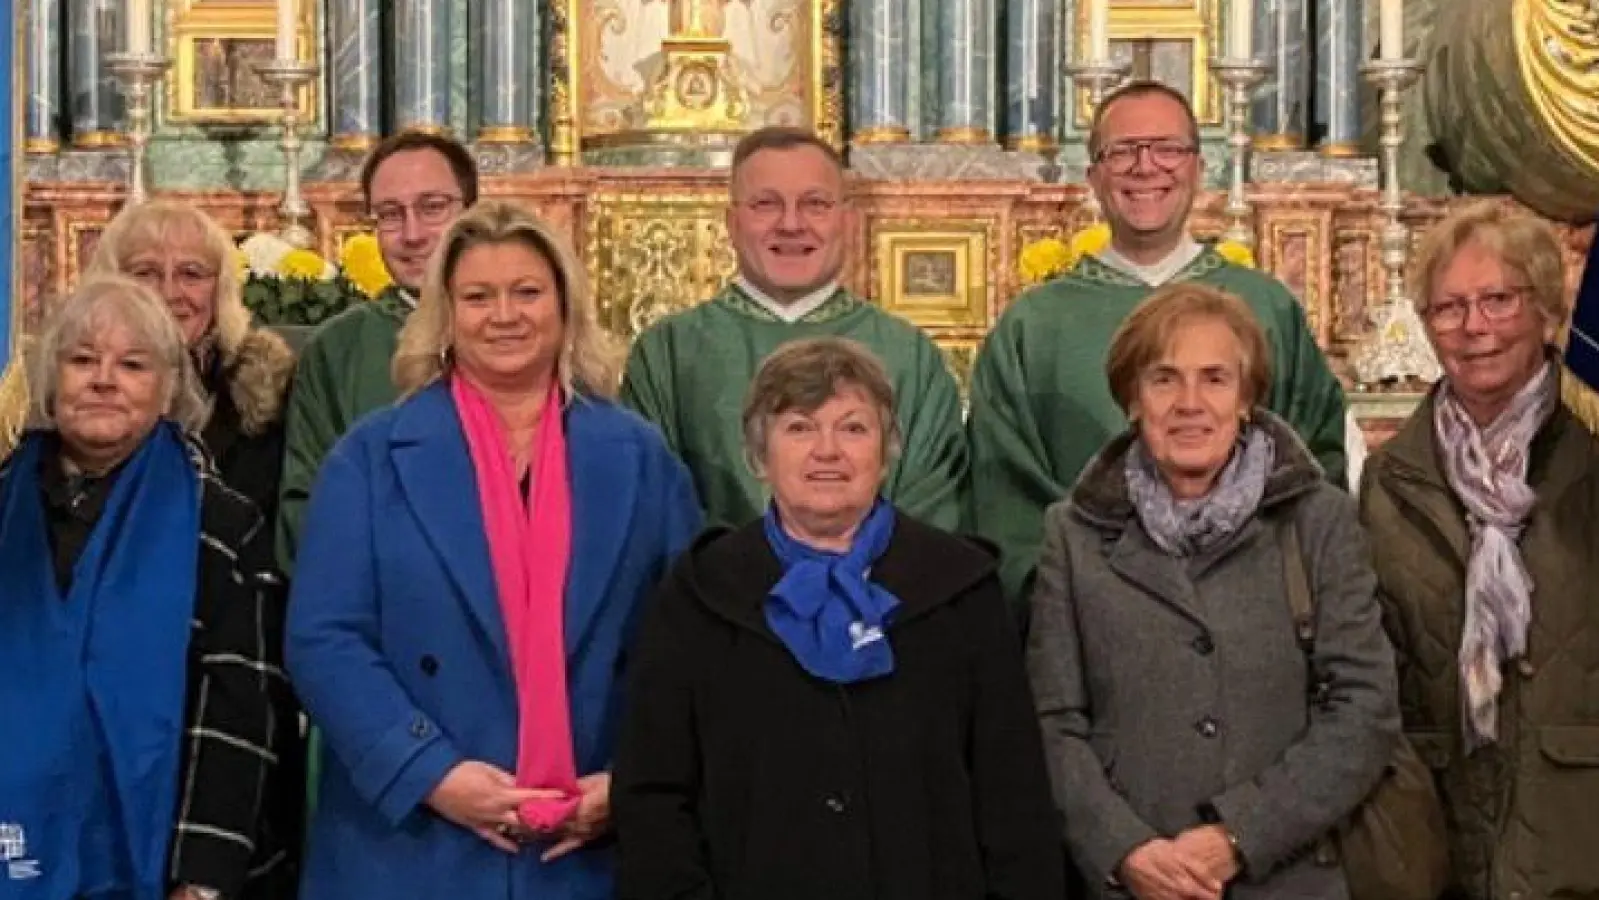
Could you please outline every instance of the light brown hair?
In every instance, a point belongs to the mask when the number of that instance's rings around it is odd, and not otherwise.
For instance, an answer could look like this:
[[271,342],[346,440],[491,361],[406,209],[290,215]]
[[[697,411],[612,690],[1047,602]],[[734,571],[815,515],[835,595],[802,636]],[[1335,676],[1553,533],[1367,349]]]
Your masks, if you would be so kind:
[[1561,330],[1567,325],[1571,311],[1566,292],[1565,265],[1559,242],[1550,226],[1541,220],[1496,201],[1477,201],[1449,215],[1429,229],[1420,245],[1413,269],[1412,300],[1419,315],[1425,315],[1444,271],[1463,247],[1472,243],[1496,255],[1503,266],[1525,279],[1530,289],[1529,296],[1547,326]]
[[877,410],[882,431],[884,464],[892,464],[901,451],[901,434],[894,407],[894,391],[885,367],[865,345],[839,336],[796,340],[782,345],[761,362],[749,388],[742,413],[745,460],[753,472],[763,472],[771,424],[777,416],[794,410],[808,415],[845,390],[852,388],[862,391]]
[[1220,321],[1230,329],[1238,339],[1243,354],[1241,386],[1245,402],[1252,406],[1265,401],[1270,389],[1271,375],[1270,347],[1264,330],[1250,307],[1235,295],[1199,283],[1182,282],[1161,287],[1135,308],[1122,323],[1112,338],[1105,370],[1111,393],[1125,414],[1129,412],[1137,398],[1140,380],[1144,372],[1169,352],[1173,342],[1184,327],[1196,321]]
[[610,398],[616,396],[620,377],[619,352],[612,337],[599,325],[582,267],[563,236],[515,202],[488,199],[469,209],[448,228],[431,262],[417,306],[402,328],[392,366],[392,377],[402,396],[408,396],[445,374],[447,359],[452,346],[453,300],[448,289],[464,251],[475,246],[520,243],[547,259],[556,278],[565,333],[557,365],[557,376],[567,397],[583,394]]
[[787,150],[805,147],[817,149],[836,167],[842,180],[845,170],[844,159],[835,148],[810,130],[788,126],[770,126],[747,133],[737,144],[733,152],[729,172],[730,189],[736,188],[738,172],[746,161],[759,152],[770,150]]
[[1133,99],[1154,95],[1163,96],[1178,104],[1186,115],[1189,125],[1189,140],[1197,148],[1200,141],[1198,122],[1191,103],[1187,97],[1178,90],[1160,81],[1142,79],[1127,82],[1107,94],[1094,110],[1087,142],[1087,148],[1090,161],[1096,161],[1103,139],[1102,131],[1104,118],[1115,103],[1125,99]]

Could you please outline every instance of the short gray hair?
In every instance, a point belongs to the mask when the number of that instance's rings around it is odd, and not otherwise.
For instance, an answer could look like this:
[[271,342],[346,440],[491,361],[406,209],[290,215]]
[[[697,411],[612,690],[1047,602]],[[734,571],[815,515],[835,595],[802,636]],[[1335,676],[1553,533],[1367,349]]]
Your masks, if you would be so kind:
[[845,389],[860,389],[877,409],[882,430],[884,466],[891,465],[900,455],[902,442],[892,383],[884,366],[866,346],[854,340],[837,337],[822,337],[794,341],[780,346],[762,362],[751,383],[742,412],[742,427],[746,462],[756,474],[763,470],[772,419],[791,410],[811,414]]
[[30,351],[28,365],[30,427],[55,429],[55,401],[62,358],[85,338],[105,328],[118,325],[128,328],[137,339],[148,346],[166,391],[162,415],[189,432],[197,432],[209,418],[210,409],[180,331],[164,300],[144,285],[118,274],[97,274],[86,277],[69,296],[50,313]]

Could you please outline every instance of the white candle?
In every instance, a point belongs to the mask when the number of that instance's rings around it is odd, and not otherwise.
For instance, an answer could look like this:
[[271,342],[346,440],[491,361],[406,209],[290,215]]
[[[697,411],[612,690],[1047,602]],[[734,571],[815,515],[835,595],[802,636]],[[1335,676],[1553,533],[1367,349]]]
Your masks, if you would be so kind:
[[276,58],[280,60],[298,60],[298,51],[296,37],[296,15],[295,0],[278,0],[276,7]]
[[1252,38],[1254,13],[1253,0],[1232,0],[1229,9],[1229,24],[1227,45],[1224,49],[1226,57],[1236,60],[1248,60],[1253,58]]
[[1109,0],[1088,0],[1089,5],[1088,28],[1088,53],[1090,62],[1100,63],[1110,60],[1109,27]]
[[1380,59],[1387,61],[1404,59],[1403,22],[1403,0],[1381,0],[1379,10],[1379,26]]
[[128,0],[125,11],[126,15],[126,52],[147,54],[152,52],[151,27],[151,9],[150,0]]

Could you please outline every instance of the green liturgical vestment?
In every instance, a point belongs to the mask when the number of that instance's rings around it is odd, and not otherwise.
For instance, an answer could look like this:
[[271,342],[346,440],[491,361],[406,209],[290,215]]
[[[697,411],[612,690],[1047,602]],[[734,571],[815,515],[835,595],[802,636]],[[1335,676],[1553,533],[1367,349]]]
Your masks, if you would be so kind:
[[[1089,461],[1111,437],[1126,429],[1128,421],[1111,395],[1104,368],[1113,334],[1126,316],[1155,289],[1089,255],[1067,274],[1024,293],[1008,307],[984,343],[973,370],[970,421],[972,525],[979,534],[1001,545],[1004,586],[1013,601],[1025,605],[1028,577],[1036,563],[1045,508],[1064,497]],[[1303,438],[1334,483],[1344,484],[1344,392],[1309,330],[1301,306],[1285,286],[1268,275],[1229,263],[1208,246],[1171,281],[1196,281],[1233,293],[1247,302],[1266,329],[1272,353],[1272,389],[1264,405],[1287,420]]]
[[760,362],[783,342],[830,335],[857,340],[878,355],[892,379],[903,442],[902,456],[889,472],[882,493],[908,514],[941,528],[954,529],[961,525],[966,457],[958,389],[936,345],[916,327],[842,290],[793,324],[783,321],[732,285],[714,299],[666,318],[641,334],[633,344],[622,389],[622,400],[658,425],[692,474],[709,525],[743,525],[764,513],[768,493],[746,464],[740,417],[746,393]]
[[397,395],[390,369],[400,329],[411,309],[397,287],[390,287],[370,302],[356,304],[321,324],[305,347],[298,361],[286,414],[285,457],[280,492],[280,510],[276,534],[278,560],[286,573],[292,571],[305,509],[321,463],[340,437],[364,414],[393,403]]

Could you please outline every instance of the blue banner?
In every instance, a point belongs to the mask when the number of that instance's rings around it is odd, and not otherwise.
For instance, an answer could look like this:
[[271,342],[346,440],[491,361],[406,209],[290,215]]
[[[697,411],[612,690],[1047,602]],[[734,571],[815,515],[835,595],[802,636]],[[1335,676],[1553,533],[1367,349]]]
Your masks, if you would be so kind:
[[1599,390],[1599,230],[1597,230],[1590,248],[1573,309],[1572,327],[1565,358],[1567,367],[1591,389]]

